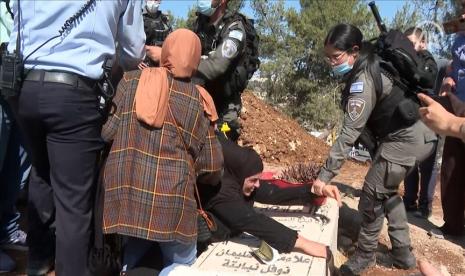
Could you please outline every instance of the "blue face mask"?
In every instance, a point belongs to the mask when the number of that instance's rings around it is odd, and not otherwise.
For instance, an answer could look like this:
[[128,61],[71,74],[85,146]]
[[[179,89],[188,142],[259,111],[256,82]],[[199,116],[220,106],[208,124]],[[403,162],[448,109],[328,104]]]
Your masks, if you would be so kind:
[[334,76],[342,76],[347,73],[351,71],[353,67],[353,66],[348,64],[348,61],[347,61],[343,63],[332,67],[332,72]]
[[208,16],[210,16],[215,12],[216,8],[217,7],[213,8],[212,5],[212,1],[210,0],[197,0],[197,11],[202,14]]

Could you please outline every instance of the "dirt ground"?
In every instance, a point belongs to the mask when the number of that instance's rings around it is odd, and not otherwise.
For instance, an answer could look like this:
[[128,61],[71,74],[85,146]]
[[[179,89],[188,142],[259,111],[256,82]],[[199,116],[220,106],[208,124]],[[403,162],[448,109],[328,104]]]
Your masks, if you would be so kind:
[[[320,164],[325,160],[329,147],[322,141],[310,135],[294,121],[257,98],[250,92],[244,92],[243,97],[244,109],[241,117],[243,127],[240,144],[252,147],[260,153],[266,164],[266,170],[279,171],[291,164],[313,162]],[[410,236],[412,240],[412,246],[417,259],[428,260],[442,270],[443,274],[460,275],[465,275],[465,237],[458,239],[451,239],[447,237],[443,240],[429,237],[427,233],[431,229],[442,224],[442,211],[440,203],[440,184],[437,183],[433,206],[433,217],[429,220],[419,219],[409,214]],[[368,169],[367,164],[360,164],[352,162],[345,162],[340,174],[334,179],[333,184],[337,185],[342,192],[344,205],[340,211],[340,229],[341,227],[341,219],[345,217],[351,218],[344,223],[356,223],[358,214],[357,207],[364,177]],[[408,271],[400,270],[391,268],[388,253],[390,245],[386,224],[380,236],[377,257],[377,265],[362,275],[413,275],[419,271],[415,269]],[[18,272],[2,275],[24,275],[26,253],[14,253],[14,257],[19,262]],[[347,258],[341,251],[336,256],[337,265],[342,264]],[[352,229],[357,234],[355,225]],[[403,191],[402,184],[399,191]]]
[[[437,182],[433,204],[433,216],[428,220],[417,218],[408,212],[408,217],[413,250],[417,260],[426,260],[432,263],[442,271],[446,275],[448,273],[452,275],[465,275],[465,237],[455,239],[447,237],[444,240],[428,236],[428,231],[443,224],[440,196],[440,183]],[[364,176],[368,168],[356,165],[357,167],[346,163],[339,176],[334,179],[333,184],[338,185],[343,193],[344,208],[350,208],[350,212],[355,212],[360,198],[360,193],[363,183]],[[386,222],[380,236],[377,257],[377,263],[376,267],[368,271],[363,275],[411,275],[419,270],[406,271],[390,268],[390,260],[388,256],[388,249],[390,246]],[[399,189],[401,195],[403,191],[403,183]],[[345,255],[339,260],[342,262],[346,260]],[[342,208],[341,214],[345,212]]]
[[[289,165],[308,162],[323,163],[330,148],[324,142],[310,135],[293,120],[259,99],[250,92],[245,92],[243,96],[244,108],[242,118],[243,130],[241,142],[245,145],[253,146],[261,155],[267,164],[268,169],[278,171]],[[458,239],[451,239],[447,237],[443,240],[428,236],[428,231],[435,227],[443,225],[440,195],[440,183],[437,182],[433,205],[433,216],[428,220],[417,218],[409,213],[408,217],[413,250],[418,260],[427,260],[442,269],[443,274],[460,275],[465,275],[465,237]],[[357,208],[364,177],[368,169],[368,165],[350,162],[345,163],[340,173],[333,181],[343,193],[344,206],[341,210],[341,216],[347,213],[351,215],[357,214]],[[369,270],[363,275],[411,275],[420,271],[416,270],[407,271],[391,268],[388,252],[390,245],[386,223],[380,236],[377,255],[378,263],[375,268]],[[341,252],[337,259],[340,265],[348,258]],[[403,183],[398,192],[403,194]]]
[[242,130],[239,144],[246,146],[251,146],[261,155],[263,160],[267,163],[283,166],[299,163],[310,162],[323,163],[329,148],[324,142],[308,134],[298,123],[269,105],[260,100],[249,91],[242,93],[243,107],[241,117]]

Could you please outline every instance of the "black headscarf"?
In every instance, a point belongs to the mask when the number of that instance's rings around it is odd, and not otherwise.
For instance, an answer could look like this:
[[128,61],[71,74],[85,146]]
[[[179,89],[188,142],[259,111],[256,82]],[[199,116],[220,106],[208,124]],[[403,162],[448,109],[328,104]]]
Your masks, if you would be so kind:
[[224,174],[221,180],[221,184],[218,192],[208,200],[208,205],[211,206],[216,203],[223,202],[227,202],[239,200],[246,201],[251,200],[246,198],[242,190],[245,178],[252,176],[263,171],[263,163],[260,157],[252,148],[246,147],[242,147],[228,140],[220,135],[219,140],[222,146],[224,158]]
[[263,171],[263,165],[262,161],[260,157],[252,148],[248,147],[242,147],[224,138],[220,138],[219,140],[222,146],[223,150],[225,170],[229,172],[230,176],[234,178],[240,184],[241,188],[245,178],[252,176]]

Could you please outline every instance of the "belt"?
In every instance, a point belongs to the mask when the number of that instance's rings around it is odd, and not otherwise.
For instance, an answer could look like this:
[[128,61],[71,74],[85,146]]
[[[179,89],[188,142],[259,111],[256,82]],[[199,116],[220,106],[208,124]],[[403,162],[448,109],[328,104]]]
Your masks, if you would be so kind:
[[83,88],[88,88],[93,89],[97,83],[97,81],[89,78],[72,73],[64,72],[51,71],[37,70],[31,70],[26,72],[25,81],[42,81],[45,83],[55,83],[64,84],[76,87]]

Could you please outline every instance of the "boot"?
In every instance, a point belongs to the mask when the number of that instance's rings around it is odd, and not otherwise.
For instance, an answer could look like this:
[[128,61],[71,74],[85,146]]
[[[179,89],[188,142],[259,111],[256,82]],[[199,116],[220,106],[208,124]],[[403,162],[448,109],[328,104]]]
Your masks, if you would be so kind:
[[411,250],[410,246],[406,246],[408,247],[394,248],[391,251],[391,256],[393,259],[393,263],[394,267],[401,269],[410,269],[416,267],[416,259]]
[[358,275],[366,269],[375,265],[376,261],[375,252],[366,252],[358,248],[357,248],[354,254],[350,257],[348,261],[342,265],[340,269],[340,273],[343,275]]

